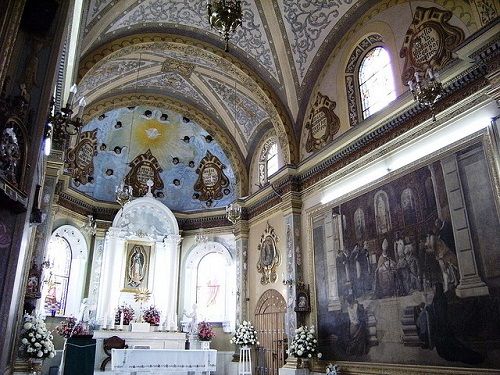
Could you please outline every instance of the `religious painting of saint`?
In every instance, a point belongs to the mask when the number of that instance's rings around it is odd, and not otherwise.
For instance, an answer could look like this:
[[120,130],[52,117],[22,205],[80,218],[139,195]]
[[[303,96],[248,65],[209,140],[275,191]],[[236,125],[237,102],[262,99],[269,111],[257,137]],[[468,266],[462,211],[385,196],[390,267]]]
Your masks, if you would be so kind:
[[125,291],[129,290],[134,290],[142,288],[148,288],[148,281],[149,265],[151,246],[146,244],[134,243],[128,243],[126,249],[125,269],[124,276],[125,274],[123,287]]
[[[388,363],[394,362],[408,364],[407,358],[418,358],[417,365],[452,366],[460,367],[469,365],[500,369],[500,358],[494,354],[499,347],[490,343],[500,343],[500,304],[496,297],[500,291],[497,282],[500,272],[491,265],[500,260],[500,227],[493,186],[488,184],[490,171],[484,144],[478,142],[463,146],[417,168],[412,168],[365,190],[312,217],[313,229],[312,234],[320,350],[326,359]],[[306,302],[297,294],[296,311]],[[473,277],[477,284],[468,283]]]

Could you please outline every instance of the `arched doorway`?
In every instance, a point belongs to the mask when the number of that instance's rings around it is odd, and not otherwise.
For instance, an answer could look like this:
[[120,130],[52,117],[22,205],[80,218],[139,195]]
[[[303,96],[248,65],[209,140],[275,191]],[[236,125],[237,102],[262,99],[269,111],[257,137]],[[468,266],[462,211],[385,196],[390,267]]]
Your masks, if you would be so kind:
[[257,349],[257,356],[256,375],[278,375],[278,369],[284,365],[285,361],[285,343],[286,338],[285,329],[285,321],[286,303],[284,298],[278,291],[271,289],[263,293],[257,304],[255,312],[255,326],[257,331],[260,344]]

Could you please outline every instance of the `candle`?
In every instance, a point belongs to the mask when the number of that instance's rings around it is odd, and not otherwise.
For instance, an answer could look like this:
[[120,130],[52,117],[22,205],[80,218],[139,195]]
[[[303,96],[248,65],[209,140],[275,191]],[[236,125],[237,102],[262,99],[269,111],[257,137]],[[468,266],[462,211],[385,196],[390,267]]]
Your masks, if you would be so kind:
[[430,80],[432,80],[434,78],[433,73],[431,68],[428,68],[427,73]]
[[178,320],[177,313],[174,313],[173,328],[172,326],[173,330],[173,331],[177,331]]
[[417,83],[420,82],[420,77],[418,72],[414,72],[416,73],[414,75]]
[[123,310],[120,315],[120,324],[119,329],[122,330],[123,330],[123,326],[124,316]]
[[414,91],[413,83],[410,79],[410,81],[408,81],[408,83],[410,91],[414,92],[412,91]]
[[110,318],[111,322],[110,324],[110,328],[108,329],[113,330],[115,329],[115,317],[113,314]]
[[107,319],[105,318],[104,317],[102,321],[103,321],[101,329],[104,330],[108,329],[107,328]]

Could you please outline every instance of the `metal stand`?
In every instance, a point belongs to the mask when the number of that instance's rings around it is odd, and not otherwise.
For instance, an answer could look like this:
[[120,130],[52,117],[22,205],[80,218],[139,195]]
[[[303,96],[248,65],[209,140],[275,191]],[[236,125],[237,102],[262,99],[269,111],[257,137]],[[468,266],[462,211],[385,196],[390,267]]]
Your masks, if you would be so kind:
[[240,359],[238,369],[238,375],[252,375],[252,367],[251,358],[250,347],[246,346],[242,346],[240,349]]

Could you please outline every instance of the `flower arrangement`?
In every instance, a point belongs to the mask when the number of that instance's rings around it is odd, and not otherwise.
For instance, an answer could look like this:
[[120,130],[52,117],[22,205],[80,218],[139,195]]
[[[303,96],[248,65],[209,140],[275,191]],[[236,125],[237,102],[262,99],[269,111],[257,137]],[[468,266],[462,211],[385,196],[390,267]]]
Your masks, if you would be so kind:
[[198,339],[201,341],[208,341],[212,340],[215,336],[215,332],[213,330],[211,326],[208,322],[203,321],[198,324]]
[[144,310],[143,315],[143,320],[148,323],[152,325],[158,325],[160,321],[160,314],[158,310],[153,306],[150,306],[148,309]]
[[126,325],[133,321],[135,313],[132,307],[128,305],[120,305],[116,311],[115,316],[115,324],[120,324],[120,320],[123,312],[123,324]]
[[313,326],[310,327],[306,326],[301,326],[295,330],[295,334],[289,346],[288,354],[297,358],[311,358],[314,356],[321,358],[322,354],[319,352],[317,352],[317,340],[315,337],[315,331]]
[[340,375],[340,366],[336,364],[331,364],[331,363],[326,366],[326,375]]
[[243,321],[236,330],[230,342],[238,345],[259,345],[257,337],[257,333],[252,324],[248,321]]
[[56,328],[57,333],[65,338],[69,338],[73,336],[78,336],[83,335],[89,333],[85,331],[81,323],[77,323],[74,317],[70,316],[63,320]]
[[47,358],[53,358],[55,355],[55,349],[52,341],[53,337],[51,333],[47,329],[44,320],[40,315],[34,316],[26,313],[23,318],[23,325],[21,333],[21,344],[19,348],[20,357],[44,359]]

